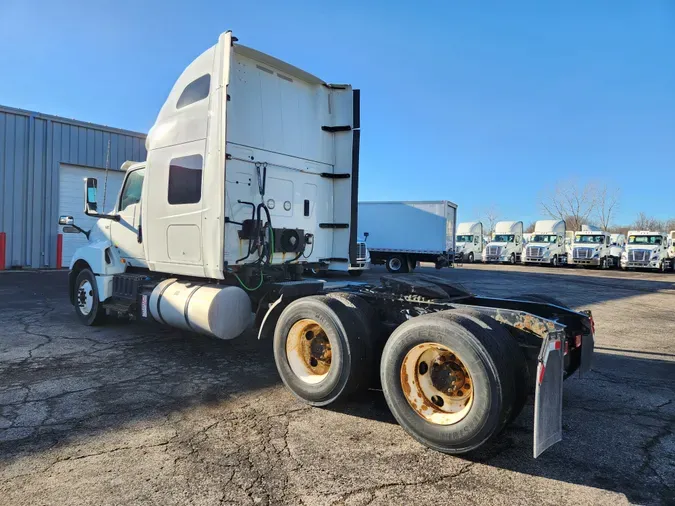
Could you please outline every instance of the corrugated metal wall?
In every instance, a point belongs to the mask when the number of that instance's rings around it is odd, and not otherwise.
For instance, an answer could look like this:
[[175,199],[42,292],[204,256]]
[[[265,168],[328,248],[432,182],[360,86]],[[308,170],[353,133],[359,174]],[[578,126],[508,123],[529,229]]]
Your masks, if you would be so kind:
[[116,171],[125,160],[142,161],[146,160],[145,135],[137,133],[0,106],[0,232],[6,232],[6,267],[56,267],[56,240],[58,228],[59,165],[63,163],[105,169],[110,140],[110,154],[108,166]]

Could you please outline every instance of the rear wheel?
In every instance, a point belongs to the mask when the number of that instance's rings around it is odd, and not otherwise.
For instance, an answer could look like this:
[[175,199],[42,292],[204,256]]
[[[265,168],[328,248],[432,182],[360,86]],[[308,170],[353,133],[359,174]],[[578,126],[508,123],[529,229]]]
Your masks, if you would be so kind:
[[84,268],[77,276],[74,289],[74,301],[75,311],[78,317],[85,325],[92,326],[99,325],[104,321],[106,314],[104,309],[99,299],[98,289],[94,274],[88,268]]
[[499,345],[501,345],[503,353],[509,357],[509,364],[512,369],[512,374],[514,394],[513,403],[511,411],[506,422],[508,424],[515,420],[521,412],[533,387],[532,379],[525,355],[515,339],[507,329],[493,318],[478,311],[474,310],[454,310],[453,313],[460,314],[478,321],[489,328],[489,329],[497,339]]
[[491,332],[469,318],[448,311],[414,318],[399,326],[387,341],[383,353],[380,371],[382,386],[387,404],[400,425],[415,439],[438,451],[454,454],[466,453],[483,445],[504,426],[513,408],[514,391],[508,358]]
[[367,384],[366,377],[367,372],[366,353],[363,341],[368,334],[362,318],[354,318],[354,314],[341,301],[325,296],[311,296],[299,299],[291,303],[280,315],[275,330],[273,346],[276,366],[283,382],[298,398],[314,406],[324,406],[342,399]]
[[393,255],[388,258],[386,265],[387,270],[391,273],[403,273],[408,272],[408,263],[407,259],[402,255]]

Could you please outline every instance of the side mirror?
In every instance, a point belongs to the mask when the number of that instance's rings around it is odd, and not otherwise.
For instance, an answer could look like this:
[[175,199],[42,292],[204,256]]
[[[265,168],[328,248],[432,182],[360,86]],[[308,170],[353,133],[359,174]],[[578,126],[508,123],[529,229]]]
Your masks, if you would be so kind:
[[85,214],[96,213],[97,211],[97,178],[86,178],[85,183]]
[[72,225],[74,222],[74,218],[71,216],[63,215],[59,217],[59,222],[58,220],[59,225]]
[[68,225],[63,227],[63,233],[78,233],[81,231],[79,230],[73,226]]
[[369,235],[369,233],[368,232],[364,232],[364,242],[366,242]]

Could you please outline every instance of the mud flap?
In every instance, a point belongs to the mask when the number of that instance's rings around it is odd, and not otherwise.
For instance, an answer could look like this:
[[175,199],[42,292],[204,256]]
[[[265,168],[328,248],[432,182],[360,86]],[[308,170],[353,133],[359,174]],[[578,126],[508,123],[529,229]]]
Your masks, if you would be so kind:
[[562,440],[562,408],[564,344],[565,334],[561,331],[553,331],[548,334],[541,346],[538,361],[535,399],[534,436],[533,455],[535,459],[554,444]]
[[[594,351],[594,324],[591,323],[591,331],[582,335],[581,352],[581,360],[579,370],[580,376],[590,371],[592,364],[592,359]],[[590,311],[582,311],[590,318],[592,322],[592,315]]]

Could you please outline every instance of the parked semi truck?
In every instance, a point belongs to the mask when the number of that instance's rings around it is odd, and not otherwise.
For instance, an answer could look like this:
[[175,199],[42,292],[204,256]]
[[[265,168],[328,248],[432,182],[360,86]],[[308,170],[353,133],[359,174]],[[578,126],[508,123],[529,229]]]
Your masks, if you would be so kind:
[[[88,243],[76,251],[70,265],[68,293],[78,319],[85,325],[103,324],[109,315],[163,324],[228,340],[256,330],[259,338],[271,338],[276,367],[285,385],[301,400],[313,406],[327,406],[369,386],[376,370],[387,403],[396,419],[413,438],[438,451],[461,454],[485,445],[520,413],[530,390],[534,390],[534,457],[562,438],[562,379],[590,367],[594,340],[594,323],[590,312],[575,311],[548,297],[523,295],[511,299],[479,297],[441,278],[416,274],[383,276],[381,283],[332,283],[302,279],[303,269],[324,266],[347,272],[357,257],[357,202],[359,167],[359,92],[348,85],[331,85],[298,68],[236,42],[230,31],[221,35],[217,44],[195,59],[179,77],[147,138],[148,161],[129,165],[113,211],[108,215],[97,210],[98,180],[89,177],[85,182],[85,213],[98,219],[92,230],[81,229],[70,215],[58,218],[65,233],[85,233]],[[413,233],[401,223],[400,234]],[[454,239],[454,226],[445,233]]]
[[472,263],[477,259],[481,259],[484,245],[483,240],[483,226],[481,222],[467,222],[458,224],[455,245],[455,259],[460,262],[465,262]]
[[621,256],[621,268],[625,270],[636,268],[658,270],[662,272],[666,272],[672,269],[675,261],[671,256],[669,249],[669,237],[665,232],[645,231],[634,231],[628,231],[628,238],[625,250]]
[[582,225],[582,230],[575,233],[573,248],[572,264],[586,267],[591,266],[597,267],[603,269],[614,266],[619,267],[620,257],[614,256],[621,253],[616,248],[612,249],[611,242],[611,234],[596,227],[591,225]]
[[360,235],[368,234],[368,246],[372,264],[384,264],[390,273],[406,273],[414,270],[418,262],[432,262],[438,269],[452,264],[455,247],[455,234],[457,205],[449,201],[399,201],[395,202],[358,202],[358,228]]
[[567,262],[567,253],[565,245],[566,231],[566,225],[564,220],[540,220],[535,223],[535,230],[527,244],[524,259],[524,264],[547,264],[553,266],[565,265]]
[[488,263],[491,262],[497,262],[514,264],[522,262],[523,246],[523,225],[522,221],[505,221],[496,223],[494,232],[491,240],[486,247],[483,253],[483,261]]

